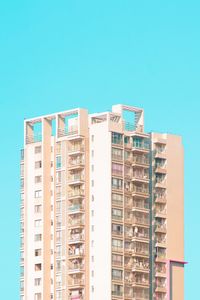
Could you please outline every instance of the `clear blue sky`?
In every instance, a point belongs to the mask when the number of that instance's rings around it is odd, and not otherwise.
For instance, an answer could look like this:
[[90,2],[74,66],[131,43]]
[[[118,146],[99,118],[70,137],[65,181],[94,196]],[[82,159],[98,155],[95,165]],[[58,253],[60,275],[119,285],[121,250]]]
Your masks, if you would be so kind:
[[146,129],[179,134],[183,136],[185,151],[185,239],[186,259],[190,262],[186,269],[186,300],[196,300],[199,296],[199,272],[200,266],[199,255],[200,243],[199,239],[200,221],[199,181],[200,159],[199,151],[200,145],[199,133],[200,97],[200,20],[199,15],[200,1],[169,0],[165,1],[157,0],[108,0],[95,1],[81,0],[62,0],[58,1],[46,0],[25,1],[7,0],[0,2],[0,112],[1,137],[0,158],[1,209],[0,228],[1,232],[0,263],[0,281],[1,299],[10,300],[18,299],[19,263],[19,152],[23,144],[23,119],[75,107],[88,107],[91,112],[110,109],[112,104],[117,103],[129,104],[145,108]]

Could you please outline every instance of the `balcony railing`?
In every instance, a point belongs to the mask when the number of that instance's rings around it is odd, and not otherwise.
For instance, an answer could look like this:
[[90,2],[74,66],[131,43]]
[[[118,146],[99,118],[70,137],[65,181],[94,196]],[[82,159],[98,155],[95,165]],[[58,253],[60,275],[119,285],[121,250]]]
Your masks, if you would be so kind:
[[140,201],[134,201],[133,204],[133,208],[145,209],[149,209],[149,203],[147,203]]
[[84,255],[84,249],[82,248],[77,248],[73,249],[75,248],[70,248],[68,253],[70,257],[71,256],[80,256]]
[[70,264],[68,269],[71,271],[84,270],[84,264],[78,263],[76,264]]
[[70,182],[79,181],[83,181],[84,180],[84,176],[81,174],[74,174],[76,175],[72,175],[68,177],[68,181]]
[[78,134],[78,126],[73,126],[69,128],[65,127],[64,129],[58,129],[58,136],[60,137],[70,135]]
[[69,208],[69,212],[74,212],[79,211],[84,209],[84,206],[81,204],[76,204],[69,206],[68,210]]
[[69,280],[68,283],[70,286],[79,285],[84,285],[84,279],[82,279],[76,278],[78,279]]
[[133,148],[140,150],[145,150],[145,151],[149,150],[149,144],[147,143],[142,142],[142,143],[133,142]]
[[72,198],[73,197],[84,196],[84,190],[80,189],[79,190],[77,189],[78,190],[73,190],[68,192],[68,197]]
[[84,152],[84,145],[82,144],[75,144],[77,145],[73,145],[69,147],[68,152],[68,153],[75,152]]
[[84,234],[80,233],[75,233],[77,234],[71,234],[69,237],[69,242],[74,242],[84,240]]
[[134,156],[133,159],[133,163],[143,165],[149,165],[149,159],[141,156]]
[[135,223],[136,224],[149,225],[149,219],[147,218],[143,218],[134,216],[133,219],[133,225]]
[[69,226],[79,226],[84,225],[84,220],[82,219],[69,219]]
[[133,175],[133,179],[144,180],[149,180],[149,174],[138,173],[134,172]]
[[148,194],[149,192],[149,190],[145,188],[137,186],[133,186],[133,193]]
[[75,167],[80,165],[84,165],[84,160],[80,158],[79,159],[71,160],[69,162],[68,167]]
[[145,248],[139,247],[133,247],[132,251],[133,249],[133,253],[138,254],[149,255],[149,250]]

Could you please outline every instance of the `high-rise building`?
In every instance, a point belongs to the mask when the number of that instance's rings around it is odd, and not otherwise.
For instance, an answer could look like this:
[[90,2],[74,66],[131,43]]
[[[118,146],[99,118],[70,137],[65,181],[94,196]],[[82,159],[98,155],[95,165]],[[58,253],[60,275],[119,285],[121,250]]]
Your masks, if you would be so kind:
[[142,109],[123,105],[114,105],[111,112],[90,114],[84,109],[75,109],[26,120],[24,124],[24,148],[21,155],[21,300],[146,300],[184,300],[184,240],[183,149],[181,137],[175,135],[144,132],[144,114]]

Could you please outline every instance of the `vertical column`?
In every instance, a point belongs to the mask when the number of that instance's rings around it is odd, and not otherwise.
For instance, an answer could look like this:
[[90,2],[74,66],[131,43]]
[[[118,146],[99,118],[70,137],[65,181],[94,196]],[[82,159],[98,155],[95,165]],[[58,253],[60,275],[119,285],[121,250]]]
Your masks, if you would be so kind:
[[43,139],[42,143],[43,149],[43,203],[43,300],[47,300],[51,299],[51,292],[50,294],[51,288],[51,122],[47,119],[45,117],[42,121],[42,131]]

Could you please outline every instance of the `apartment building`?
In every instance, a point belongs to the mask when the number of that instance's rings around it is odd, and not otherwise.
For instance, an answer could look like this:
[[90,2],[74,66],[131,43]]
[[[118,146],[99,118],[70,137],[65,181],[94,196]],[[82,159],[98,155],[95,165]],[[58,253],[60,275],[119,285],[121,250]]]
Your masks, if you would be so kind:
[[169,134],[151,133],[144,132],[144,113],[143,109],[122,105],[114,105],[111,112],[88,114],[87,110],[80,108],[26,120],[24,124],[24,148],[21,153],[21,264],[20,299],[25,300],[146,300],[184,300],[184,235],[183,150],[181,137]]

